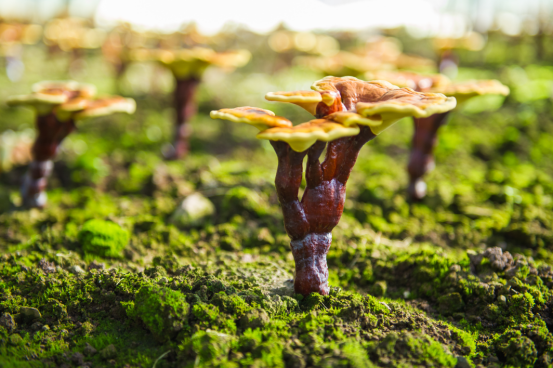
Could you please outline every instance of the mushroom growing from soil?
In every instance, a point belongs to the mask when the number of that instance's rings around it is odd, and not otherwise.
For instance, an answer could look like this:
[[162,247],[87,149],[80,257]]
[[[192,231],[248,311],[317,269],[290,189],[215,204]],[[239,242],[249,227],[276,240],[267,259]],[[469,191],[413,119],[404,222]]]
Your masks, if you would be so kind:
[[[439,93],[456,98],[458,105],[473,97],[482,95],[497,94],[505,96],[509,94],[509,88],[505,86],[496,80],[475,80],[459,82],[451,82],[446,76],[439,74],[431,74],[427,75],[410,72],[396,72],[384,71],[365,74],[367,79],[384,79],[399,86],[407,86],[418,91]],[[423,179],[424,175],[435,167],[433,152],[437,141],[438,129],[446,122],[449,115],[449,111],[422,118],[414,116],[414,132],[410,157],[408,166],[409,180],[408,195],[411,200],[418,201],[426,196],[426,184]]]
[[170,159],[181,159],[189,152],[189,137],[191,133],[191,127],[187,124],[191,117],[195,114],[197,107],[195,96],[198,85],[205,70],[212,65],[228,70],[232,70],[247,64],[250,58],[250,53],[245,50],[217,52],[212,49],[203,47],[194,47],[179,49],[144,49],[133,51],[133,59],[140,61],[157,61],[170,70],[175,78],[174,103],[176,114],[173,151],[165,156]]
[[135,103],[133,99],[116,96],[94,99],[95,87],[91,85],[78,83],[74,81],[45,81],[33,85],[31,93],[27,95],[13,96],[7,102],[9,106],[25,105],[36,109],[36,125],[37,135],[32,148],[32,160],[28,171],[23,180],[21,191],[23,207],[44,207],[47,199],[45,191],[48,177],[52,170],[54,158],[63,139],[74,130],[76,121],[94,117],[109,115],[118,112],[133,113],[135,109]]
[[[266,100],[297,104],[313,114],[316,119],[295,126],[286,118],[277,116],[271,111],[253,107],[244,107],[211,111],[211,117],[249,124],[261,129],[256,138],[269,140],[278,157],[278,167],[275,180],[275,185],[283,213],[285,230],[291,239],[290,245],[295,261],[295,273],[294,286],[295,292],[304,295],[314,292],[327,296],[329,290],[326,257],[332,238],[331,231],[338,223],[342,215],[347,181],[362,147],[395,122],[406,116],[426,117],[453,109],[456,103],[454,98],[449,98],[441,94],[416,92],[408,88],[400,88],[384,81],[367,82],[351,77],[327,77],[314,83],[311,91],[277,92],[266,94]],[[303,160],[307,156],[305,175],[307,185],[300,201],[298,197],[303,175]],[[322,163],[318,160],[326,147],[326,157]]]

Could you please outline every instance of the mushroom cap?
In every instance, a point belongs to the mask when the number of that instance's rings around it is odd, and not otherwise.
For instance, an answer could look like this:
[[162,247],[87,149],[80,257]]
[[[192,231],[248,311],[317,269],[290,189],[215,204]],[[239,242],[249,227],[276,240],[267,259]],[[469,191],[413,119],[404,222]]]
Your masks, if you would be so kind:
[[316,112],[316,107],[319,102],[323,101],[321,93],[316,91],[299,91],[285,92],[281,91],[279,92],[270,92],[265,95],[265,99],[269,101],[282,102],[292,103],[297,105],[303,108],[309,112],[314,116]]
[[[131,114],[135,112],[137,106],[133,98],[126,98],[119,96],[113,96],[111,97],[101,98],[94,100],[88,100],[86,106],[82,110],[77,112],[74,116],[74,119],[79,120],[95,117],[110,115],[114,113],[124,113]],[[62,110],[65,106],[61,105],[58,109]]]
[[247,107],[240,107],[236,108],[215,110],[210,112],[210,117],[216,119],[216,118],[231,121],[237,123],[245,123],[256,127],[261,131],[272,128],[292,127],[292,123],[287,119],[276,115],[272,111],[259,108],[246,106]]
[[[369,125],[374,134],[378,134],[401,118],[409,116],[422,117],[427,117],[434,114],[451,110],[456,106],[455,98],[447,97],[442,94],[417,92],[409,88],[400,88],[386,81],[381,80],[365,81],[352,77],[335,77],[329,76],[315,82],[310,88],[321,95],[319,101],[314,94],[305,91],[269,93],[266,98],[273,101],[290,102],[303,107],[311,113],[315,112],[321,102],[328,106],[334,106],[338,108],[331,112],[344,111],[359,114],[373,121],[358,124]],[[338,115],[345,122],[354,115]],[[382,123],[377,123],[378,119]]]
[[27,95],[15,96],[11,97],[7,103],[12,106],[17,105],[29,105],[35,107],[39,114],[47,114],[54,110],[56,115],[60,121],[65,121],[71,118],[78,119],[107,115],[118,112],[125,112],[130,114],[134,112],[136,107],[135,100],[118,96],[96,99],[92,99],[96,92],[96,88],[92,85],[79,83],[74,81],[43,81],[33,85],[32,90],[33,92]]
[[377,100],[369,102],[358,102],[356,108],[358,113],[366,117],[378,115],[382,120],[382,124],[375,127],[371,126],[371,130],[377,135],[402,118],[410,116],[418,118],[428,117],[432,115],[449,111],[455,108],[457,100],[453,97],[446,97],[445,95],[437,93],[427,93],[417,92],[409,88],[401,88],[393,86],[387,92],[380,96]]
[[268,129],[258,133],[257,138],[271,140],[287,142],[294,151],[300,152],[304,151],[313,145],[317,141],[329,142],[343,137],[352,136],[359,134],[360,130],[358,126],[354,125],[347,127],[334,121],[326,119],[316,119],[305,123],[289,127],[281,127]]
[[369,72],[365,73],[365,78],[368,80],[384,80],[389,82],[394,85],[401,87],[408,87],[415,90],[424,91],[431,89],[429,88],[441,87],[451,83],[448,77],[442,74],[424,74],[408,71],[396,71],[380,70],[382,71]]
[[231,70],[243,66],[249,62],[251,55],[248,50],[240,50],[223,52],[219,53],[210,48],[200,47],[195,47],[186,49],[176,49],[172,50],[166,49],[144,49],[136,50],[131,53],[131,58],[138,61],[157,61],[171,70],[177,78],[184,78],[192,76],[198,77],[202,75],[206,68],[211,65],[215,65],[222,68]]
[[29,105],[35,107],[39,113],[50,112],[54,105],[58,105],[66,103],[73,99],[77,100],[90,98],[95,95],[96,89],[93,85],[80,83],[75,81],[43,81],[33,85],[31,94],[24,95],[11,96],[7,101],[8,106],[23,105]]
[[361,115],[354,112],[344,111],[339,111],[341,112],[336,112],[329,115],[326,118],[333,121],[338,122],[347,127],[358,125],[363,125],[371,127],[376,127],[382,125],[382,120],[379,115],[365,117]]
[[459,103],[463,102],[473,97],[480,95],[497,94],[505,96],[509,95],[510,91],[508,87],[496,80],[469,80],[471,81],[455,82],[442,86],[438,86],[432,89],[432,91],[445,94],[445,95],[455,97]]

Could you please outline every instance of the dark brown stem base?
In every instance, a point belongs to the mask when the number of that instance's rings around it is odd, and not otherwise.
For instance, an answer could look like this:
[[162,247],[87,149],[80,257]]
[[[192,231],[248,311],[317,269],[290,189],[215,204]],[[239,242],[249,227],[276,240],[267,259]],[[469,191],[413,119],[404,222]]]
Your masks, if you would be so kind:
[[189,151],[189,138],[191,134],[191,128],[188,122],[197,111],[196,97],[196,93],[200,80],[197,76],[185,79],[176,79],[176,84],[174,94],[174,104],[176,112],[175,133],[173,147],[173,151],[168,154],[166,158],[169,159],[180,159],[186,156]]
[[409,180],[408,195],[410,200],[415,201],[419,201],[426,196],[426,184],[422,178],[425,174],[433,169],[435,165],[433,152],[437,141],[437,136],[438,130],[446,121],[448,113],[436,114],[426,118],[414,118],[414,127],[415,129],[413,138],[409,164],[408,165]]
[[[275,182],[278,196],[282,208],[285,228],[291,240],[291,247],[296,263],[295,292],[305,296],[315,291],[323,295],[328,295],[328,273],[326,258],[331,242],[331,231],[338,223],[343,212],[346,184],[361,149],[366,143],[375,137],[369,127],[361,127],[360,133],[356,136],[338,139],[329,143],[318,141],[306,151],[300,152],[293,151],[287,143],[279,141],[271,141],[279,161]],[[298,196],[303,174],[302,162],[307,155],[307,163],[305,172],[306,186],[301,202]],[[322,164],[319,159],[326,146],[326,156]]]
[[332,241],[332,235],[329,233],[323,233],[319,234],[309,234],[303,239],[291,241],[290,245],[295,261],[295,267],[294,288],[295,292],[304,295],[308,295],[315,292],[324,295],[328,295],[329,291],[328,278],[328,269],[326,257]]
[[29,166],[29,168],[23,180],[21,189],[22,201],[22,206],[26,208],[44,208],[47,202],[47,196],[45,191],[47,184],[47,180],[53,168],[53,162],[49,160],[47,161],[33,161]]
[[45,191],[47,184],[47,180],[52,170],[53,165],[52,160],[56,155],[59,146],[63,139],[75,129],[75,125],[73,120],[66,121],[62,122],[58,120],[54,113],[50,113],[46,115],[38,115],[36,120],[37,136],[32,149],[33,160],[30,165],[28,171],[23,180],[21,189],[22,201],[22,205],[27,208],[43,208],[46,204],[47,197]]

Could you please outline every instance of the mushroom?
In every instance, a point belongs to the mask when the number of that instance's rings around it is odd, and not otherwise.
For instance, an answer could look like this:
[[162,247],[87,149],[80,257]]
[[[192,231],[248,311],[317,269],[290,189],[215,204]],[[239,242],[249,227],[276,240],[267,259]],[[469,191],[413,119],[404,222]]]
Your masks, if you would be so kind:
[[[295,292],[304,295],[316,292],[326,296],[329,291],[326,255],[331,244],[333,228],[338,224],[343,211],[346,184],[361,148],[392,124],[406,116],[426,117],[451,110],[455,107],[455,99],[441,94],[416,92],[408,88],[400,88],[384,81],[367,82],[351,77],[327,77],[314,83],[311,91],[273,92],[266,95],[267,100],[297,104],[315,115],[316,119],[295,126],[286,118],[277,116],[271,111],[253,107],[244,107],[211,111],[211,117],[252,125],[261,130],[256,138],[269,140],[279,158],[275,184],[283,215],[285,228],[291,240],[290,246],[296,263],[294,286]],[[303,174],[303,160],[307,156],[305,175],[307,185],[300,201],[298,196]],[[318,160],[326,147],[326,157],[322,163]]]
[[175,133],[173,151],[167,158],[176,159],[184,157],[189,150],[189,137],[191,133],[191,128],[187,123],[197,110],[195,98],[196,91],[204,71],[211,65],[218,66],[229,71],[247,64],[250,58],[250,53],[246,50],[217,52],[212,49],[203,47],[193,47],[181,49],[141,49],[133,52],[133,59],[141,61],[157,61],[170,70],[175,78],[176,84],[174,92],[174,104],[176,112]]
[[[458,105],[475,96],[491,94],[508,95],[510,89],[496,80],[478,80],[459,82],[452,82],[442,74],[431,74],[425,75],[412,72],[393,72],[385,71],[365,74],[367,78],[385,79],[399,86],[408,86],[418,91],[439,93],[456,98]],[[424,175],[435,167],[433,152],[437,141],[437,131],[446,121],[449,115],[449,111],[426,117],[413,117],[415,127],[409,164],[408,163],[409,181],[408,194],[411,200],[416,201],[421,200],[426,194],[426,184],[422,179]]]
[[27,173],[23,180],[21,191],[24,207],[44,207],[47,199],[45,191],[47,180],[53,166],[52,160],[56,155],[59,146],[63,139],[74,130],[76,121],[94,117],[108,115],[118,112],[133,113],[135,109],[135,103],[133,99],[117,96],[94,99],[95,87],[91,85],[78,83],[74,81],[45,81],[33,85],[31,93],[27,95],[13,96],[7,102],[9,106],[25,105],[36,109],[36,123],[37,135],[32,148],[32,160]]
[[472,31],[459,38],[437,38],[433,39],[433,46],[438,53],[440,58],[439,65],[439,71],[452,77],[456,76],[459,62],[459,58],[455,51],[459,50],[478,51],[482,50],[486,42],[483,36],[476,32]]
[[98,49],[102,44],[106,35],[103,30],[92,27],[90,20],[79,18],[57,18],[48,22],[45,27],[43,40],[51,55],[59,50],[72,53],[69,65],[70,71],[76,71],[82,68],[82,59],[84,51],[88,49]]

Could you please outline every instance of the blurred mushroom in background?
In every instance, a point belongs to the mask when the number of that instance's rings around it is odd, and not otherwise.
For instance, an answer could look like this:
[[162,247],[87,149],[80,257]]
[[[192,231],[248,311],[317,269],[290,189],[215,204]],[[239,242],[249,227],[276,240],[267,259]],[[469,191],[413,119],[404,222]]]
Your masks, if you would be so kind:
[[32,161],[21,186],[22,203],[24,207],[31,208],[36,207],[41,208],[45,206],[47,199],[45,191],[48,177],[52,171],[54,159],[61,143],[76,127],[76,121],[100,116],[110,115],[117,112],[134,113],[135,109],[135,103],[133,99],[116,96],[101,98],[94,98],[96,91],[95,86],[69,81],[45,81],[34,85],[30,94],[10,97],[7,105],[14,106],[22,105],[32,107],[36,112],[36,125],[37,135],[32,148]]
[[459,63],[459,58],[456,51],[457,50],[479,51],[483,49],[486,43],[485,38],[480,34],[474,31],[468,33],[462,37],[458,38],[433,38],[433,45],[439,56],[439,72],[444,74],[453,79],[457,76]]
[[[496,94],[505,96],[509,94],[509,88],[496,80],[476,80],[453,82],[443,74],[420,74],[412,72],[383,71],[366,73],[367,80],[384,80],[401,87],[408,87],[416,91],[440,93],[450,97],[455,97],[459,105],[471,98],[476,96]],[[433,152],[437,142],[438,130],[447,121],[450,111],[422,118],[413,117],[414,123],[414,132],[410,157],[408,166],[409,180],[408,195],[411,201],[418,201],[425,197],[427,186],[423,179],[426,173],[434,169],[435,165]]]
[[139,49],[132,52],[132,59],[138,61],[156,61],[171,71],[175,79],[174,97],[175,117],[175,129],[173,146],[163,154],[168,159],[181,159],[189,152],[189,139],[191,132],[191,128],[188,122],[197,111],[196,93],[204,71],[211,66],[216,66],[225,70],[231,71],[248,63],[250,59],[250,51],[242,50],[218,52],[211,48],[198,46],[181,48],[177,43],[164,43],[168,46],[173,46],[173,48]]
[[50,21],[45,25],[43,41],[48,48],[49,53],[51,56],[61,51],[70,53],[70,57],[68,67],[68,71],[71,76],[75,76],[83,72],[86,68],[85,56],[86,50],[97,49],[101,47],[106,36],[106,32],[101,29],[93,27],[92,21],[82,18],[57,18]]
[[379,37],[369,40],[364,47],[358,48],[351,51],[340,51],[328,56],[304,56],[298,57],[293,61],[297,64],[312,69],[317,70],[326,75],[343,76],[352,76],[361,77],[366,73],[372,71],[391,70],[404,69],[433,71],[435,68],[435,63],[431,60],[419,56],[403,54],[400,40],[390,37]]

